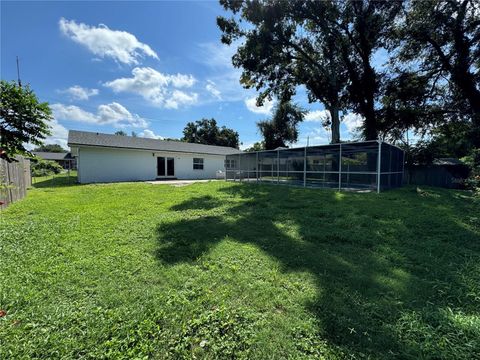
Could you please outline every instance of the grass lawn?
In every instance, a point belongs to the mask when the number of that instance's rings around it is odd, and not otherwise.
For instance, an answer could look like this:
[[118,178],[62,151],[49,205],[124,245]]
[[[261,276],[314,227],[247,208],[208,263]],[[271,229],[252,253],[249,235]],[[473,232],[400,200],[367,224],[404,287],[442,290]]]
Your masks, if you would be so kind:
[[6,316],[0,317],[0,359],[21,358],[127,358],[234,358],[265,359],[294,358],[359,359],[472,359],[480,357],[480,203],[465,192],[434,189],[403,188],[377,195],[263,185],[215,182],[179,187],[138,183],[99,185],[72,185],[44,180],[23,199],[1,213],[0,234],[0,309],[6,311]]

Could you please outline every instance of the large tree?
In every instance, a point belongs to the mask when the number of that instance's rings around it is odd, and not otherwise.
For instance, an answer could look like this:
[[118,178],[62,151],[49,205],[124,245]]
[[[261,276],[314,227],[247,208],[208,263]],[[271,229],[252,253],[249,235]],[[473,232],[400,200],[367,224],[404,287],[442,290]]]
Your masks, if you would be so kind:
[[264,139],[263,143],[266,150],[275,149],[279,147],[287,147],[289,144],[294,143],[298,140],[298,124],[304,119],[305,111],[289,101],[281,101],[276,105],[271,119],[258,122],[257,124]]
[[432,87],[432,79],[428,76],[408,71],[395,70],[392,70],[392,74],[384,79],[381,89],[382,95],[378,112],[379,130],[384,138],[394,141],[403,141],[405,133],[412,130],[420,135],[424,135],[434,127],[438,126],[444,123],[445,118],[456,113],[450,109],[445,109],[443,105],[445,94],[447,90],[445,86],[436,86]]
[[364,139],[373,140],[377,138],[381,124],[378,114],[377,104],[380,99],[380,87],[384,74],[376,70],[372,62],[374,54],[385,47],[389,34],[393,29],[394,23],[400,12],[402,1],[398,0],[385,1],[381,0],[345,0],[335,2],[340,15],[335,19],[331,19],[333,29],[342,35],[340,45],[343,60],[347,69],[349,82],[347,98],[354,111],[362,115],[364,119],[362,127]]
[[475,147],[480,147],[480,39],[480,3],[476,0],[413,1],[407,3],[404,21],[399,24],[397,33],[398,37],[397,41],[401,46],[399,60],[416,72],[431,80],[430,88],[441,87],[446,95],[442,104],[445,112],[444,120],[451,120],[453,114],[457,118],[469,117],[471,124],[470,138]]
[[[336,33],[328,31],[328,25],[322,19],[332,9],[325,2],[269,1],[265,2],[255,1],[236,2],[220,0],[224,8],[233,12],[235,16],[229,19],[220,16],[216,21],[223,32],[222,42],[229,44],[239,39],[245,40],[233,58],[233,64],[243,69],[241,83],[247,88],[254,87],[261,92],[256,104],[261,105],[265,98],[273,95],[282,96],[287,93],[294,94],[297,86],[302,84],[307,88],[309,102],[321,101],[331,114],[332,142],[340,142],[340,127],[339,112],[342,107],[342,93],[346,86],[345,69],[338,50]],[[241,28],[241,21],[249,22],[247,26]],[[311,17],[312,12],[318,13],[319,17]]]
[[224,126],[219,128],[215,119],[204,119],[206,118],[193,122],[188,122],[183,131],[184,137],[183,135],[182,141],[209,145],[226,146],[235,148],[239,148],[239,133]]
[[334,1],[284,1],[280,0],[260,1],[241,1],[219,0],[226,10],[230,10],[234,15],[230,18],[218,17],[217,22],[223,33],[222,42],[230,44],[238,40],[244,41],[233,58],[233,64],[243,69],[241,81],[245,87],[254,87],[262,92],[258,99],[258,104],[273,93],[277,95],[289,92],[293,94],[297,85],[304,85],[308,91],[309,101],[321,101],[332,114],[332,142],[339,142],[339,109],[345,110],[347,105],[365,118],[363,132],[366,139],[376,139],[379,125],[375,105],[378,99],[380,76],[371,63],[373,54],[383,46],[386,36],[390,30],[401,7],[399,1],[352,0]]
[[28,144],[41,145],[43,140],[50,134],[48,122],[52,119],[51,111],[47,102],[41,103],[29,86],[22,87],[13,82],[1,80],[0,83],[0,158],[5,159],[10,162],[13,161],[16,155],[32,155],[25,146]]
[[35,148],[33,151],[38,152],[47,152],[62,153],[66,153],[67,151],[61,145],[55,144],[45,144]]
[[249,147],[244,150],[246,152],[253,152],[265,150],[265,145],[264,141],[259,141],[261,142],[256,142]]

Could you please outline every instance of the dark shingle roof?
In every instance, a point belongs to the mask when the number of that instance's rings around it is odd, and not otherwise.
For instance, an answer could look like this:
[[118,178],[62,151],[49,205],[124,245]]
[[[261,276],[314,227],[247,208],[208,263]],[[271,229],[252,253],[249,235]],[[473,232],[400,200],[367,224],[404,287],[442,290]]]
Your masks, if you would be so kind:
[[45,160],[67,160],[72,159],[71,155],[70,153],[46,152],[35,152],[31,152],[36,156]]
[[88,132],[82,131],[70,130],[68,138],[68,146],[94,146],[118,148],[140,149],[147,150],[159,151],[182,152],[221,155],[235,154],[242,151],[234,148],[190,143],[175,141],[169,141],[145,138]]
[[451,165],[453,166],[458,165],[463,165],[462,161],[456,158],[438,158],[433,160],[433,164],[436,165]]

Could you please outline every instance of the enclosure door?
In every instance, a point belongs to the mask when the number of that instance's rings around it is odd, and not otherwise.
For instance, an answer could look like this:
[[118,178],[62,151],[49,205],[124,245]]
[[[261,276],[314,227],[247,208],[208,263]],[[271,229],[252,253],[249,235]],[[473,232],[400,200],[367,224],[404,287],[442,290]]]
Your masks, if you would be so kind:
[[157,176],[160,177],[170,176],[174,176],[175,173],[174,168],[174,158],[157,157]]

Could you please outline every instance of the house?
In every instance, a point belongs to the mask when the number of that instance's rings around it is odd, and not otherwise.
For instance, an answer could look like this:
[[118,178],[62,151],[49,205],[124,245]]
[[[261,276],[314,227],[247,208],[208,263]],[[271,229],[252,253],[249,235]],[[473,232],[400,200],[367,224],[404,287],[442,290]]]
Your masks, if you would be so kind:
[[97,133],[71,130],[68,137],[68,145],[70,146],[72,155],[76,158],[78,170],[78,182],[83,183],[133,181],[140,181],[160,179],[214,179],[218,170],[224,171],[226,155],[242,152],[236,148],[189,143],[177,141],[168,141],[145,138]]
[[44,160],[54,161],[56,162],[65,169],[68,170],[76,169],[76,160],[72,157],[71,153],[64,152],[58,153],[60,152],[34,152],[36,151],[32,152],[35,156]]

